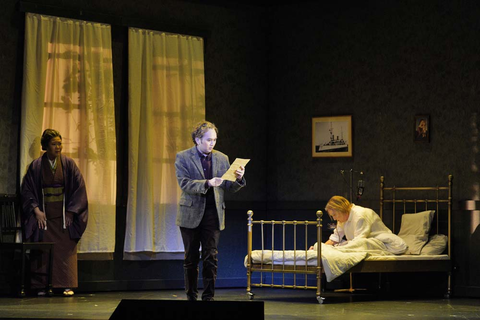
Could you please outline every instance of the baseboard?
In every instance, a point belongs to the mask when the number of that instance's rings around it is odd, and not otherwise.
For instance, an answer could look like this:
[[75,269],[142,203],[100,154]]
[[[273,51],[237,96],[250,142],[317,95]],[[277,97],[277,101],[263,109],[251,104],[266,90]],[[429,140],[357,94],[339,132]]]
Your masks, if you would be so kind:
[[480,298],[480,287],[476,286],[455,286],[453,292],[453,296],[456,297],[476,298]]
[[[151,280],[116,280],[94,281],[79,281],[79,287],[76,291],[83,292],[91,292],[114,291],[131,291],[154,290],[169,290],[184,289],[184,279],[153,279]],[[216,286],[218,288],[246,288],[247,281],[246,278],[229,278],[217,279]],[[199,283],[199,287],[202,288],[202,282],[200,278]]]

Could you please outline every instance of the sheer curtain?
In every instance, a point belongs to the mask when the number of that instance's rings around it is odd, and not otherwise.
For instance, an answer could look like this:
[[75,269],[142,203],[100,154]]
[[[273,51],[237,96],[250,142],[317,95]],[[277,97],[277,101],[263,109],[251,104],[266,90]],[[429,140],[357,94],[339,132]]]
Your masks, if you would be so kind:
[[63,135],[63,153],[75,160],[85,179],[89,201],[89,217],[88,226],[78,246],[78,253],[114,253],[115,239],[116,162],[116,147],[111,40],[111,29],[109,25],[27,13],[26,18],[24,72],[22,99],[20,153],[21,168],[20,173],[22,178],[30,162],[41,155],[40,136],[45,128],[54,128]]
[[184,252],[179,229],[175,224],[177,205],[180,195],[180,189],[177,184],[174,165],[176,153],[193,145],[190,133],[195,123],[205,118],[205,96],[203,46],[203,38],[133,28],[129,28],[129,187],[126,232],[124,251],[124,259],[155,259],[170,258],[163,253]]

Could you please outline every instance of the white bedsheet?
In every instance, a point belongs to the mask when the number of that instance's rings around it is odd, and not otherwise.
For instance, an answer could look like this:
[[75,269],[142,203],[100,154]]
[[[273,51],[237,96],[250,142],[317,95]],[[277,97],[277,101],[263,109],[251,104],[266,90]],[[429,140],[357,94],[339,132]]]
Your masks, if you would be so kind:
[[403,254],[405,255],[401,255],[379,256],[370,256],[365,259],[367,261],[384,261],[388,260],[403,261],[409,261],[413,260],[415,261],[436,260],[449,260],[449,256],[447,254],[437,255],[419,255]]
[[[371,239],[359,239],[342,246],[333,247],[322,243],[322,263],[326,276],[327,282],[330,282],[363,260],[419,260],[448,259],[448,255],[430,256],[392,255],[387,249],[384,243],[377,239],[369,238]],[[284,251],[276,250],[273,253],[273,264],[280,265],[288,265],[305,266],[305,259],[308,266],[316,266],[317,250],[295,250],[297,251],[289,250]],[[252,263],[272,264],[272,250],[256,250],[252,252]],[[245,267],[247,263],[247,257],[245,257]]]

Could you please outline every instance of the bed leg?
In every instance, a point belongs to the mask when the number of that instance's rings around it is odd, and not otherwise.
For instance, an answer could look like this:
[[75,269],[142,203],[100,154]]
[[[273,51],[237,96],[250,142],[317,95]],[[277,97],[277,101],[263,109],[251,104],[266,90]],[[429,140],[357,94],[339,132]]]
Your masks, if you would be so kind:
[[445,300],[446,299],[450,299],[451,297],[451,272],[448,273],[447,287],[447,291],[444,295]]
[[252,292],[252,290],[250,286],[250,274],[248,277],[247,295],[248,300],[253,300],[254,295],[255,296]]
[[250,269],[250,265],[248,265],[247,270],[247,288],[246,293],[247,297],[249,300],[253,300],[254,296],[254,295],[251,291],[251,276],[252,274]]
[[382,285],[382,275],[380,272],[378,275],[378,291],[381,292],[383,288]]
[[323,304],[325,298],[321,296],[322,290],[323,289],[322,284],[322,276],[321,267],[317,267],[316,270],[317,289],[316,292],[316,298],[319,304]]
[[250,265],[248,265],[247,268],[247,293],[246,293],[249,300],[253,300],[254,296],[254,295],[251,291],[251,277],[252,273],[250,269]]

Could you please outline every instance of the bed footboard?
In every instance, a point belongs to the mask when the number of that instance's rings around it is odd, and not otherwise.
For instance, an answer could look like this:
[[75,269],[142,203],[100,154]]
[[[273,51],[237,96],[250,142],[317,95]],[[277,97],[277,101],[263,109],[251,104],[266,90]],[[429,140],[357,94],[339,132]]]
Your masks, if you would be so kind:
[[[321,247],[322,231],[322,211],[317,211],[317,217],[316,221],[274,221],[276,220],[266,221],[262,220],[258,221],[253,221],[253,210],[247,211],[247,228],[248,232],[247,241],[247,247],[248,251],[246,260],[247,276],[247,295],[250,300],[254,298],[252,287],[290,288],[295,289],[315,289],[318,303],[324,302],[321,296],[322,289],[321,285],[322,275]],[[298,252],[304,252],[307,258],[309,249],[308,240],[308,229],[315,226],[316,231],[317,253],[315,265],[310,266],[305,262],[305,266],[297,265],[295,257],[293,265],[286,265],[285,260],[280,264],[264,264],[263,261],[259,264],[252,264],[253,230],[254,223],[260,225],[261,237],[261,248],[262,252],[271,252],[273,257],[275,245],[275,226],[281,225],[282,235],[281,234],[282,250],[285,257],[286,245],[286,226],[291,224],[293,231],[293,251],[295,256],[297,249],[297,228],[302,227],[305,236],[304,249],[299,249]],[[265,249],[265,226],[271,226],[271,249]],[[252,283],[252,272],[260,272],[260,283]],[[308,275],[316,275],[316,285],[314,286],[308,284]],[[285,281],[285,274],[293,274],[293,284],[287,284]],[[263,273],[271,274],[271,283],[263,283]],[[274,273],[282,274],[281,284],[274,283]],[[298,284],[296,275],[304,275],[305,280],[305,284]]]

